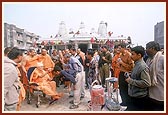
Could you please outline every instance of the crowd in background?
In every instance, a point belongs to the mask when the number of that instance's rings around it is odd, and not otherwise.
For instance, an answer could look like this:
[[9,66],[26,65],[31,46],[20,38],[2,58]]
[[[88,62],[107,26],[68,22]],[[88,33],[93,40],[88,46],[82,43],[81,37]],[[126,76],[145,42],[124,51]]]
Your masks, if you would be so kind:
[[[33,48],[26,51],[21,50],[16,47],[12,48],[8,47],[4,49],[4,111],[12,111],[19,110],[21,103],[25,98],[25,90],[23,86],[22,76],[19,70],[18,71],[19,66],[26,75],[31,74],[30,78],[30,82],[38,83],[38,88],[44,92],[47,95],[51,96],[53,102],[61,98],[63,94],[57,92],[57,88],[63,84],[68,88],[69,93],[69,97],[73,97],[73,101],[70,101],[71,104],[70,109],[75,109],[79,107],[80,102],[82,98],[85,98],[85,90],[90,89],[91,85],[94,80],[98,80],[102,86],[105,90],[107,92],[106,78],[113,77],[118,78],[118,82],[114,83],[114,89],[119,88],[122,103],[119,104],[122,106],[127,106],[126,111],[164,111],[164,81],[164,53],[157,42],[151,41],[146,44],[146,48],[140,46],[136,46],[132,48],[126,46],[126,44],[121,44],[115,45],[112,52],[109,51],[107,45],[103,45],[99,50],[88,49],[87,52],[82,52],[80,48],[76,49],[73,46],[69,49],[61,50],[53,49],[51,56],[45,47],[41,49],[38,53]],[[29,68],[35,67],[34,71],[29,74]]]

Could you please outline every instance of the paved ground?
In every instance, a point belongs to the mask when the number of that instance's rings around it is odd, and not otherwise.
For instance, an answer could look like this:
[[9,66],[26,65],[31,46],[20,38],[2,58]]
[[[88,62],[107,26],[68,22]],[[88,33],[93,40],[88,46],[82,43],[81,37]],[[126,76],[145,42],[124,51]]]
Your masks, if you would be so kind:
[[[64,85],[62,85],[56,90],[59,92],[64,92],[64,96],[60,99],[56,101],[50,105],[49,104],[50,98],[48,96],[44,97],[41,97],[42,102],[41,103],[41,104],[38,109],[35,104],[36,103],[36,99],[35,95],[32,99],[31,104],[27,104],[27,102],[25,99],[22,103],[22,105],[20,111],[25,112],[54,112],[75,112],[79,111],[84,112],[89,112],[87,111],[88,107],[88,102],[90,99],[90,93],[88,89],[87,88],[85,98],[82,99],[80,104],[79,107],[80,108],[74,109],[69,109],[70,103],[68,102],[74,99],[72,97],[70,98],[66,88],[64,88]],[[102,111],[109,111],[105,106]],[[122,111],[127,107],[121,107],[120,111]],[[119,102],[121,102],[121,99],[119,95]]]

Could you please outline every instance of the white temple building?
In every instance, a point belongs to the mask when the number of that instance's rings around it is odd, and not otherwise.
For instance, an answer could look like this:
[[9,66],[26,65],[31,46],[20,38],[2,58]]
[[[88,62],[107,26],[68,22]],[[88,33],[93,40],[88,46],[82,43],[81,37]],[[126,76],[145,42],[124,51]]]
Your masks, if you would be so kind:
[[98,32],[98,34],[102,37],[107,37],[107,23],[106,23],[103,21],[101,21],[99,25]]
[[91,28],[90,32],[88,32],[85,30],[85,26],[84,22],[81,22],[77,31],[75,32],[72,28],[68,29],[70,31],[67,31],[66,25],[64,21],[61,21],[61,23],[59,23],[59,27],[58,32],[54,38],[42,39],[38,41],[43,42],[43,45],[48,45],[51,47],[52,45],[52,49],[64,49],[72,47],[84,49],[83,51],[85,52],[88,48],[99,49],[101,45],[107,44],[110,48],[113,48],[114,44],[115,41],[115,43],[119,42],[123,42],[128,43],[127,37],[122,36],[118,36],[116,37],[112,35],[111,36],[112,32],[109,36],[109,33],[107,29],[107,23],[106,23],[103,21],[100,22],[99,25],[97,33],[96,30],[93,28]]
[[63,20],[59,25],[58,35],[62,37],[67,37],[68,35],[65,23]]

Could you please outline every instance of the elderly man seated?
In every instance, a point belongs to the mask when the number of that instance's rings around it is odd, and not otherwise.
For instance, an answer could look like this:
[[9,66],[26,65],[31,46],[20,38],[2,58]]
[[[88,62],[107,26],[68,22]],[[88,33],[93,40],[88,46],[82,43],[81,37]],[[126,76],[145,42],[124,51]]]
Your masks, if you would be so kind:
[[43,93],[45,93],[47,95],[51,96],[53,100],[52,102],[59,99],[62,95],[62,93],[60,94],[56,92],[56,85],[55,81],[50,81],[53,79],[47,74],[52,71],[52,69],[48,69],[48,71],[45,71],[43,68],[43,64],[40,62],[37,63],[37,68],[35,68],[35,69],[32,73],[30,77],[30,82],[34,82],[38,84],[38,89],[43,91]]

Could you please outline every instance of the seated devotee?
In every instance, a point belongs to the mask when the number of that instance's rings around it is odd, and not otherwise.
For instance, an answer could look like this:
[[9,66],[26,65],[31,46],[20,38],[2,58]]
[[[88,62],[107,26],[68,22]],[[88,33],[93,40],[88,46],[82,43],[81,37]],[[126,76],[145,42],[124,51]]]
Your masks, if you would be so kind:
[[52,69],[48,69],[48,71],[46,71],[42,68],[44,67],[42,63],[40,62],[37,63],[37,68],[35,68],[35,69],[32,73],[30,77],[30,82],[34,82],[38,84],[37,88],[40,90],[42,90],[44,94],[45,93],[47,95],[51,96],[51,97],[53,100],[54,101],[59,99],[62,95],[62,93],[57,93],[56,90],[56,85],[55,81],[52,81],[52,78],[47,74],[52,71]]

